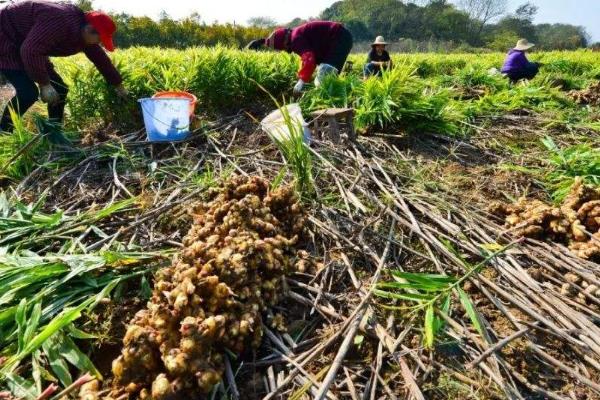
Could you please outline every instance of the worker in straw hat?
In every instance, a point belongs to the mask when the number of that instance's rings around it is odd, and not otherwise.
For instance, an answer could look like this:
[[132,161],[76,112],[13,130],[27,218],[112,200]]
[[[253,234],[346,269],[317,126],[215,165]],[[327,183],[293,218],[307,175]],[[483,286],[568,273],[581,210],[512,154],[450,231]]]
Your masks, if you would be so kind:
[[532,79],[539,73],[540,64],[528,61],[525,53],[535,46],[533,43],[529,43],[527,39],[522,39],[517,42],[516,48],[510,50],[505,61],[504,65],[500,71],[507,76],[513,83],[523,79]]
[[312,21],[292,29],[280,28],[271,33],[264,41],[265,46],[274,50],[292,52],[298,54],[301,58],[301,67],[298,73],[298,81],[294,88],[294,94],[301,94],[306,83],[310,82],[316,69],[315,85],[319,86],[326,74],[339,74],[342,70],[353,45],[353,36],[341,23],[325,21]]
[[0,132],[12,130],[11,109],[19,115],[24,114],[39,98],[48,105],[48,113],[50,121],[58,125],[62,122],[68,88],[51,63],[49,57],[69,56],[82,52],[92,61],[107,81],[115,87],[117,94],[124,97],[127,93],[122,84],[123,79],[101,46],[110,51],[114,51],[113,36],[116,30],[115,24],[109,16],[101,12],[94,11],[86,13],[73,4],[36,0],[28,0],[9,4],[0,9],[0,72],[15,88],[16,94],[2,116],[0,123]]
[[381,76],[383,70],[392,68],[392,61],[386,47],[389,44],[385,41],[383,36],[377,36],[377,37],[371,46],[371,51],[369,52],[367,62],[363,70],[365,78],[372,76]]

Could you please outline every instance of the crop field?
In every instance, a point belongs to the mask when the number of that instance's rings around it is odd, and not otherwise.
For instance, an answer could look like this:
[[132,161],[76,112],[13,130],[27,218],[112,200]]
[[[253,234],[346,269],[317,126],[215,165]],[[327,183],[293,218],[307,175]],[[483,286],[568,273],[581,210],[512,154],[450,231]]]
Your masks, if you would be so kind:
[[[89,62],[81,57],[54,61],[70,88],[65,131],[73,146],[58,146],[40,133],[42,106],[16,122],[13,135],[0,136],[0,399],[320,399],[526,399],[591,400],[600,398],[600,56],[592,51],[533,53],[531,59],[544,64],[535,80],[513,84],[490,69],[500,67],[504,54],[393,54],[395,68],[379,78],[362,79],[362,55],[352,55],[346,70],[294,100],[291,95],[299,60],[285,54],[246,52],[219,47],[183,51],[141,48],[115,52],[114,58],[132,98],[120,101]],[[273,140],[260,128],[261,119],[279,106],[298,101],[308,121],[311,112],[330,107],[353,107],[358,138],[338,145],[318,136],[310,147],[303,143],[301,130],[290,122],[291,140]],[[138,101],[161,90],[186,90],[199,98],[191,137],[181,143],[147,143]],[[10,89],[0,87],[0,103],[10,95]]]

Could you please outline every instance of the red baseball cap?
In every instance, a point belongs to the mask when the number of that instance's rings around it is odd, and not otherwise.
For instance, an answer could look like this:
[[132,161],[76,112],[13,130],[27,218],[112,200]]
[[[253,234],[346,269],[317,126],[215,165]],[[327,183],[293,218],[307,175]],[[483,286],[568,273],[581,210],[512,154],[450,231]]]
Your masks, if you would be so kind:
[[97,11],[86,12],[85,17],[86,21],[98,32],[101,41],[105,49],[111,52],[115,50],[114,42],[113,41],[113,37],[116,31],[116,25],[111,17],[105,13]]

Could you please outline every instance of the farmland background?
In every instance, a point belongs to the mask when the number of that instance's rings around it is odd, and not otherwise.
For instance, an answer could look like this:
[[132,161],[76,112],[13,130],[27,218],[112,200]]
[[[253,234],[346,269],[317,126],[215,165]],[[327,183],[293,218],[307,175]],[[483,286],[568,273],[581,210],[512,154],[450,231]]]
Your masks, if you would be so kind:
[[[490,75],[490,68],[500,68],[504,56],[501,52],[482,55],[468,54],[392,54],[397,67],[379,88],[370,88],[360,79],[365,55],[351,55],[352,69],[344,77],[330,79],[324,87],[309,92],[300,103],[306,113],[325,106],[354,106],[358,111],[359,125],[366,128],[372,125],[381,127],[401,122],[417,130],[426,125],[431,129],[443,130],[455,134],[467,127],[462,123],[487,114],[498,114],[524,108],[540,111],[553,111],[568,110],[570,102],[566,95],[566,91],[584,88],[600,76],[600,63],[596,54],[588,49],[570,52],[544,52],[533,55],[533,59],[545,64],[541,74],[527,86],[510,86],[507,80],[500,75]],[[183,51],[146,48],[134,48],[116,52],[114,57],[134,98],[143,98],[162,90],[188,90],[198,96],[200,111],[215,115],[231,110],[272,103],[265,91],[278,98],[291,96],[290,88],[294,81],[299,59],[290,54],[240,51],[224,47],[210,48],[191,48]],[[126,107],[118,101],[93,66],[82,57],[56,60],[58,68],[71,87],[69,98],[70,125],[74,128],[81,128],[96,122],[131,125],[134,120],[130,114],[138,112],[136,106]],[[365,90],[371,90],[370,95],[377,97],[374,103],[364,102]],[[396,104],[391,110],[385,106],[386,100]]]
[[[403,52],[452,51],[462,52],[486,49],[505,51],[521,37],[526,37],[544,50],[581,48],[592,44],[584,27],[567,24],[536,24],[532,22],[538,10],[536,6],[526,3],[514,10],[502,9],[490,19],[481,17],[444,0],[429,1],[425,6],[393,0],[381,0],[370,2],[347,0],[333,5],[314,18],[343,22],[351,31],[358,45],[354,51],[362,51],[378,35],[383,35],[395,46],[394,50]],[[114,15],[118,28],[116,40],[118,45],[125,48],[133,46],[155,46],[181,48],[203,45],[208,46],[219,44],[241,48],[251,40],[264,37],[276,26],[296,26],[306,21],[298,18],[292,21],[276,21],[267,17],[252,17],[244,24],[207,24],[198,13],[179,20],[173,19],[165,11],[157,20],[147,17],[137,17],[123,13]],[[85,9],[93,9],[94,3],[88,0],[78,0],[78,4]]]

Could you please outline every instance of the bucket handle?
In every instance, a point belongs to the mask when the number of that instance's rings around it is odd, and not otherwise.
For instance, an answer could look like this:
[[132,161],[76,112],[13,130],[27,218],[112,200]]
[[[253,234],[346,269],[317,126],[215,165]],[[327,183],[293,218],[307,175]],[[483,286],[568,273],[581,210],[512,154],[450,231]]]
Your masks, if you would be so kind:
[[[157,118],[145,108],[144,103],[140,101],[140,104],[144,112],[154,120],[164,125],[169,126],[171,125]],[[189,123],[187,126],[177,127],[171,128],[179,131],[183,131],[190,128],[190,127]]]

